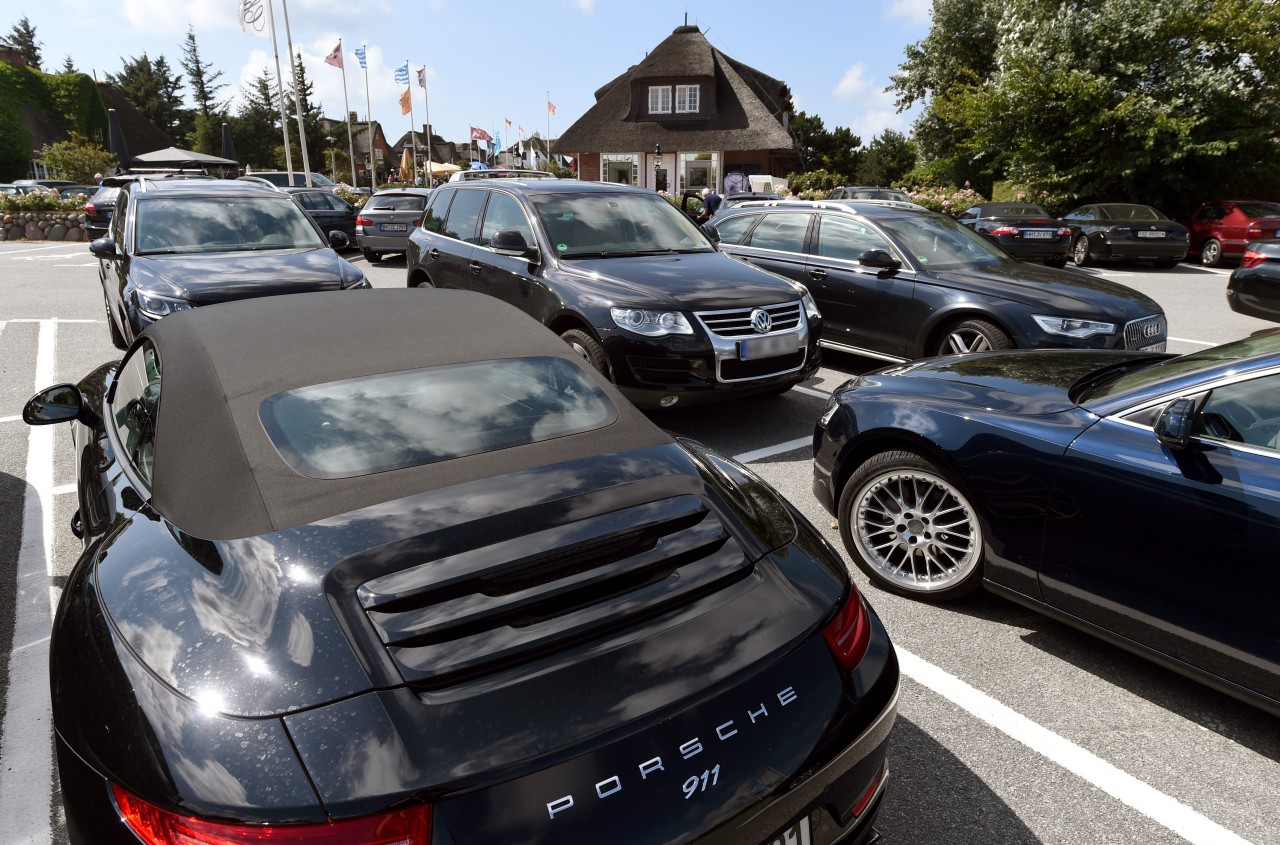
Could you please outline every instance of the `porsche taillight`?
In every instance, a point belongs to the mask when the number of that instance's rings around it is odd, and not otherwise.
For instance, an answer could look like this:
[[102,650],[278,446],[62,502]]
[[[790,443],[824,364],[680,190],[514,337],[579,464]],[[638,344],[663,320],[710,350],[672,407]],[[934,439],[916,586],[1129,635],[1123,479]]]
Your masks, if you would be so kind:
[[1263,253],[1247,248],[1242,257],[1241,263],[1241,267],[1246,268],[1250,268],[1255,267],[1266,261],[1266,257]]
[[856,589],[851,585],[850,594],[845,603],[835,617],[824,629],[824,637],[840,664],[847,669],[854,669],[866,653],[870,640],[870,621]]
[[991,235],[995,235],[1018,236],[1021,231],[1018,226],[1001,226],[993,229],[988,233]]
[[264,842],[278,845],[428,845],[431,835],[431,806],[422,805],[377,815],[325,823],[293,825],[243,825],[209,821],[164,810],[140,799],[114,785],[112,789],[122,819],[142,842],[148,845],[259,845]]
[[88,215],[93,215],[97,214],[97,210],[95,204],[89,201],[84,207],[84,213]]

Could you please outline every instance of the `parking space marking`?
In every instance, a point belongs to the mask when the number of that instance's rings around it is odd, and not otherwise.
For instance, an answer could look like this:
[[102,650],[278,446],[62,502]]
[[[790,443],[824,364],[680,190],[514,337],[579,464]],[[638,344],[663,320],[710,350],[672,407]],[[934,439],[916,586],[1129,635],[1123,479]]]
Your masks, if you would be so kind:
[[902,673],[998,730],[1195,845],[1249,845],[1248,841],[1212,821],[1181,802],[1123,771],[1089,751],[1034,722],[956,677],[901,648],[896,647]]
[[50,491],[51,495],[58,496],[76,492],[78,486],[74,483],[71,483],[52,488]]
[[812,435],[783,443],[735,455],[733,459],[741,463],[748,463],[787,452],[810,446],[813,440]]
[[[49,631],[56,590],[52,584],[53,560],[52,550],[54,437],[53,426],[30,427],[23,513],[15,595],[13,641],[15,645],[9,656],[7,706],[0,735],[4,766],[0,766],[0,818],[5,819],[5,834],[8,841],[43,843],[51,841],[52,757],[50,692],[48,683]],[[33,389],[38,390],[54,382],[57,321],[40,321]]]
[[1168,339],[1170,341],[1188,343],[1208,347],[1219,345],[1218,343],[1201,341],[1170,336]]
[[830,392],[818,390],[802,386],[795,386],[791,390],[820,398],[827,399],[831,395]]
[[[6,257],[19,253],[33,252],[38,251],[45,251],[53,249],[65,248],[69,248],[68,242],[61,242],[57,244],[13,250],[4,250],[2,254]],[[87,247],[81,247],[82,249]]]
[[16,421],[19,421],[23,418],[19,415],[13,416],[0,417],[0,423],[4,423]]

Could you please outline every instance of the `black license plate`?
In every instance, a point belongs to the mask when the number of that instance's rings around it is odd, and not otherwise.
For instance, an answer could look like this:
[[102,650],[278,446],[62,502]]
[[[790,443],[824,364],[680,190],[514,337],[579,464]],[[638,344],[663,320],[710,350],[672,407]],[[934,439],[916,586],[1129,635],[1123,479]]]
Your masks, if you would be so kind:
[[810,829],[808,816],[805,816],[785,830],[780,832],[769,840],[765,845],[811,845]]
[[793,353],[799,349],[799,336],[794,334],[788,334],[769,337],[738,341],[739,360],[755,360],[763,358],[776,357]]

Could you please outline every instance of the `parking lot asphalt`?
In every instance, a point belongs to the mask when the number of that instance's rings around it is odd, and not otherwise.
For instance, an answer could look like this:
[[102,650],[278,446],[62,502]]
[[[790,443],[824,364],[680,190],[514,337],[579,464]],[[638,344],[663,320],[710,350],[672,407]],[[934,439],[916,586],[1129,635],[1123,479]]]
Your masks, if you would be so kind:
[[[855,569],[853,579],[883,619],[900,653],[904,674],[899,717],[891,743],[889,787],[878,826],[886,842],[926,845],[949,843],[1280,843],[1280,731],[1274,718],[1030,611],[985,593],[945,607],[925,605],[878,591]],[[0,244],[0,597],[0,644],[5,670],[0,681],[0,813],[3,842],[64,842],[49,741],[47,679],[43,671],[52,603],[80,548],[66,526],[75,508],[71,460],[64,431],[27,429],[18,418],[23,401],[37,388],[76,378],[117,355],[108,339],[95,263],[82,244]],[[741,459],[786,495],[840,549],[838,531],[810,493],[809,438],[829,392],[853,374],[878,366],[879,362],[828,352],[818,377],[783,396],[654,413],[656,423]],[[1190,352],[1271,326],[1228,311],[1223,293],[1229,272],[1184,265],[1166,272],[1138,265],[1076,271],[1112,278],[1155,297],[1169,314],[1171,351]],[[404,259],[394,255],[372,267],[348,252],[377,287],[401,287],[405,276]],[[1224,577],[1229,561],[1205,561],[1205,578]]]

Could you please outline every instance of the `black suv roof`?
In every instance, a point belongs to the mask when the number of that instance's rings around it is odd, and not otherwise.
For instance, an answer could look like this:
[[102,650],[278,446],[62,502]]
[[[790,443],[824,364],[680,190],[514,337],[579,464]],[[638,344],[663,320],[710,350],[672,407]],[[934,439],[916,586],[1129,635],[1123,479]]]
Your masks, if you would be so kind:
[[613,183],[584,181],[575,179],[539,178],[533,179],[503,178],[495,180],[477,179],[477,180],[446,183],[443,187],[462,189],[491,189],[497,187],[503,187],[519,193],[629,193],[654,194],[651,189],[636,187]]

